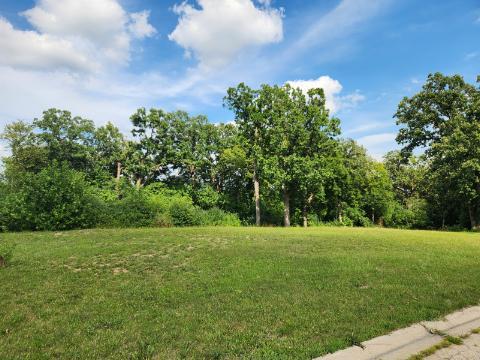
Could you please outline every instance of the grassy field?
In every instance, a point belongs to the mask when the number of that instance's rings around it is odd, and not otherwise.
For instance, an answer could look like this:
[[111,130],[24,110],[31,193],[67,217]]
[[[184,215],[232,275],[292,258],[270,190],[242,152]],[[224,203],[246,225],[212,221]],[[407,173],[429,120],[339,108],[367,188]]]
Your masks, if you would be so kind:
[[11,266],[0,270],[0,359],[64,358],[69,359],[174,359],[178,358],[221,359],[252,358],[256,359],[313,358],[421,320],[435,318],[459,308],[480,302],[480,234],[325,227],[321,228],[213,228],[90,230],[54,233],[24,233],[0,235],[18,244]]

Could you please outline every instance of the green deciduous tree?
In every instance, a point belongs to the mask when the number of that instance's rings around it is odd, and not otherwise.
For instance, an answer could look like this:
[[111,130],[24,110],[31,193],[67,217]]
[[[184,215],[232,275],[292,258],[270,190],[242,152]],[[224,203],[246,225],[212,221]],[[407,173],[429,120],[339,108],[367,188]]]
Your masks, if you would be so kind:
[[435,173],[446,182],[450,184],[468,212],[471,229],[480,230],[479,216],[480,210],[480,90],[473,85],[469,84],[459,75],[448,76],[438,73],[428,75],[427,80],[419,93],[409,98],[404,98],[401,102],[395,115],[397,119],[397,124],[402,126],[396,141],[404,145],[403,150],[406,154],[419,147],[424,148],[426,157],[430,163],[429,171]]
[[130,142],[127,151],[129,160],[126,166],[126,170],[136,183],[137,188],[154,181],[160,176],[168,172],[168,165],[172,163],[172,159],[174,155],[173,148],[173,143],[174,139],[170,136],[171,126],[170,116],[162,110],[158,109],[151,109],[147,112],[144,108],[140,108],[131,117],[133,127],[132,134],[135,138],[135,142]]
[[262,115],[262,110],[258,105],[258,92],[252,89],[243,83],[236,87],[227,89],[227,94],[224,99],[224,103],[228,108],[234,112],[236,123],[239,129],[239,134],[242,138],[242,143],[246,145],[245,149],[245,153],[252,167],[251,171],[254,191],[255,211],[255,222],[258,227],[261,223],[260,198],[260,186],[259,159],[262,155],[264,147],[264,132],[265,126]]

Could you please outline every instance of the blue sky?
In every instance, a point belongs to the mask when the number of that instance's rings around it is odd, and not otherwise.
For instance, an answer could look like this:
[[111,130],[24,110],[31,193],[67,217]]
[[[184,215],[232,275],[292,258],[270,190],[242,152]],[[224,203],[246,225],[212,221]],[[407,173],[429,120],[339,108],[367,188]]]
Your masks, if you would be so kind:
[[377,159],[396,146],[394,139],[397,129],[392,117],[401,98],[419,90],[428,73],[438,71],[448,74],[459,73],[472,83],[480,72],[480,2],[476,0],[318,0],[305,1],[277,0],[189,0],[185,2],[165,0],[2,0],[0,7],[0,126],[17,119],[31,120],[47,108],[54,107],[71,110],[74,114],[92,119],[99,125],[111,120],[124,131],[129,131],[129,116],[138,107],[158,107],[168,110],[183,109],[195,114],[206,114],[212,122],[231,121],[233,115],[221,105],[226,88],[242,81],[254,87],[262,83],[281,84],[290,81],[303,88],[321,86],[325,88],[330,109],[341,119],[344,136],[356,139]]

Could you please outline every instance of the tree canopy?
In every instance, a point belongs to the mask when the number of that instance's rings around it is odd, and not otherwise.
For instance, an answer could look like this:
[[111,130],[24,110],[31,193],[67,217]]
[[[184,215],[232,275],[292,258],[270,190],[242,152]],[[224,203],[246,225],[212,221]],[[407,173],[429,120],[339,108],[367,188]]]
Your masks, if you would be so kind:
[[421,228],[454,227],[480,229],[480,90],[458,75],[448,76],[437,73],[429,76],[421,92],[401,101],[395,116],[400,129],[397,139],[403,149],[387,153],[383,162],[370,157],[365,149],[352,139],[341,138],[340,120],[327,110],[323,89],[311,89],[306,93],[289,85],[263,85],[255,90],[243,83],[227,90],[223,104],[234,113],[234,123],[212,123],[203,115],[191,115],[184,111],[139,108],[131,117],[131,134],[124,134],[111,122],[97,128],[93,122],[64,110],[50,109],[31,122],[19,121],[6,124],[2,136],[11,151],[3,160],[3,173],[0,179],[0,230],[55,229],[96,226],[120,226],[220,224],[292,225],[311,226],[323,223],[363,226],[376,225]]

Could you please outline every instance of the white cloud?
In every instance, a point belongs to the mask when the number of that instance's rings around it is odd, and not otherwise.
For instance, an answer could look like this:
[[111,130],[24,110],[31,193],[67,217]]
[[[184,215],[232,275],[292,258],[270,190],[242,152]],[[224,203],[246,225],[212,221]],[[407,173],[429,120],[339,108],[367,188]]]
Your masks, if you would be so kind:
[[187,56],[193,53],[200,62],[201,66],[205,68],[221,67],[227,64],[237,56],[240,51],[250,47],[279,42],[283,39],[283,10],[270,7],[269,1],[261,1],[261,7],[256,7],[252,0],[196,0],[200,9],[194,7],[186,2],[175,6],[174,10],[179,16],[179,21],[173,32],[169,35],[169,39],[175,42],[185,49]]
[[478,57],[479,57],[480,53],[478,52],[472,52],[465,55],[465,60],[468,61],[472,60]]
[[397,134],[395,133],[390,132],[386,133],[383,133],[370,135],[362,137],[356,140],[359,142],[359,143],[366,147],[369,147],[387,143],[389,143],[395,140]]
[[138,107],[146,105],[144,99],[138,99],[133,96],[110,95],[107,90],[103,92],[102,84],[105,89],[105,84],[111,83],[112,79],[106,78],[94,84],[86,77],[81,77],[65,72],[45,72],[15,69],[8,67],[0,67],[0,82],[4,88],[10,90],[2,92],[0,99],[0,133],[5,124],[20,119],[30,121],[34,118],[41,116],[43,111],[53,107],[69,110],[74,114],[94,120],[99,124],[112,121],[124,130],[129,129],[128,117]]
[[133,13],[130,16],[131,20],[132,20],[128,27],[130,32],[137,38],[141,39],[147,37],[153,36],[156,32],[156,30],[148,21],[149,15],[149,11],[141,11],[143,12]]
[[1,19],[0,36],[0,53],[8,55],[3,58],[2,64],[14,67],[38,69],[42,70],[49,69],[67,68],[77,71],[91,71],[106,65],[117,64],[126,64],[129,60],[131,43],[133,39],[154,35],[155,30],[148,22],[148,12],[132,13],[126,12],[116,0],[39,0],[35,7],[20,13],[25,17],[35,30],[31,31],[15,29],[6,19]]
[[68,67],[75,70],[90,71],[94,70],[96,66],[82,54],[75,51],[73,44],[69,41],[48,35],[42,34],[32,31],[21,31],[15,30],[9,22],[2,18],[0,18],[0,58],[0,65],[9,65],[22,68],[33,68],[45,70],[55,68]]
[[344,36],[349,33],[358,31],[360,25],[379,13],[391,0],[342,0],[334,9],[318,20],[313,23],[298,39],[294,45],[295,51],[315,45],[324,44]]
[[395,140],[397,134],[392,132],[388,132],[386,133],[382,133],[370,135],[358,138],[356,141],[363,146],[368,149],[370,155],[377,160],[381,160],[383,156],[387,151],[392,149],[398,147]]
[[373,122],[369,122],[358,125],[352,128],[349,128],[344,131],[343,134],[349,136],[356,134],[368,132],[368,131],[376,129],[383,128],[390,126],[392,125],[390,124],[385,122],[375,121],[371,121]]
[[343,88],[340,82],[328,76],[321,76],[317,79],[307,80],[301,80],[287,81],[292,87],[301,89],[306,94],[311,88],[321,88],[324,90],[326,101],[326,106],[332,113],[337,112],[341,109],[350,108],[355,106],[366,98],[358,92],[358,91],[348,95],[340,96],[339,95]]

